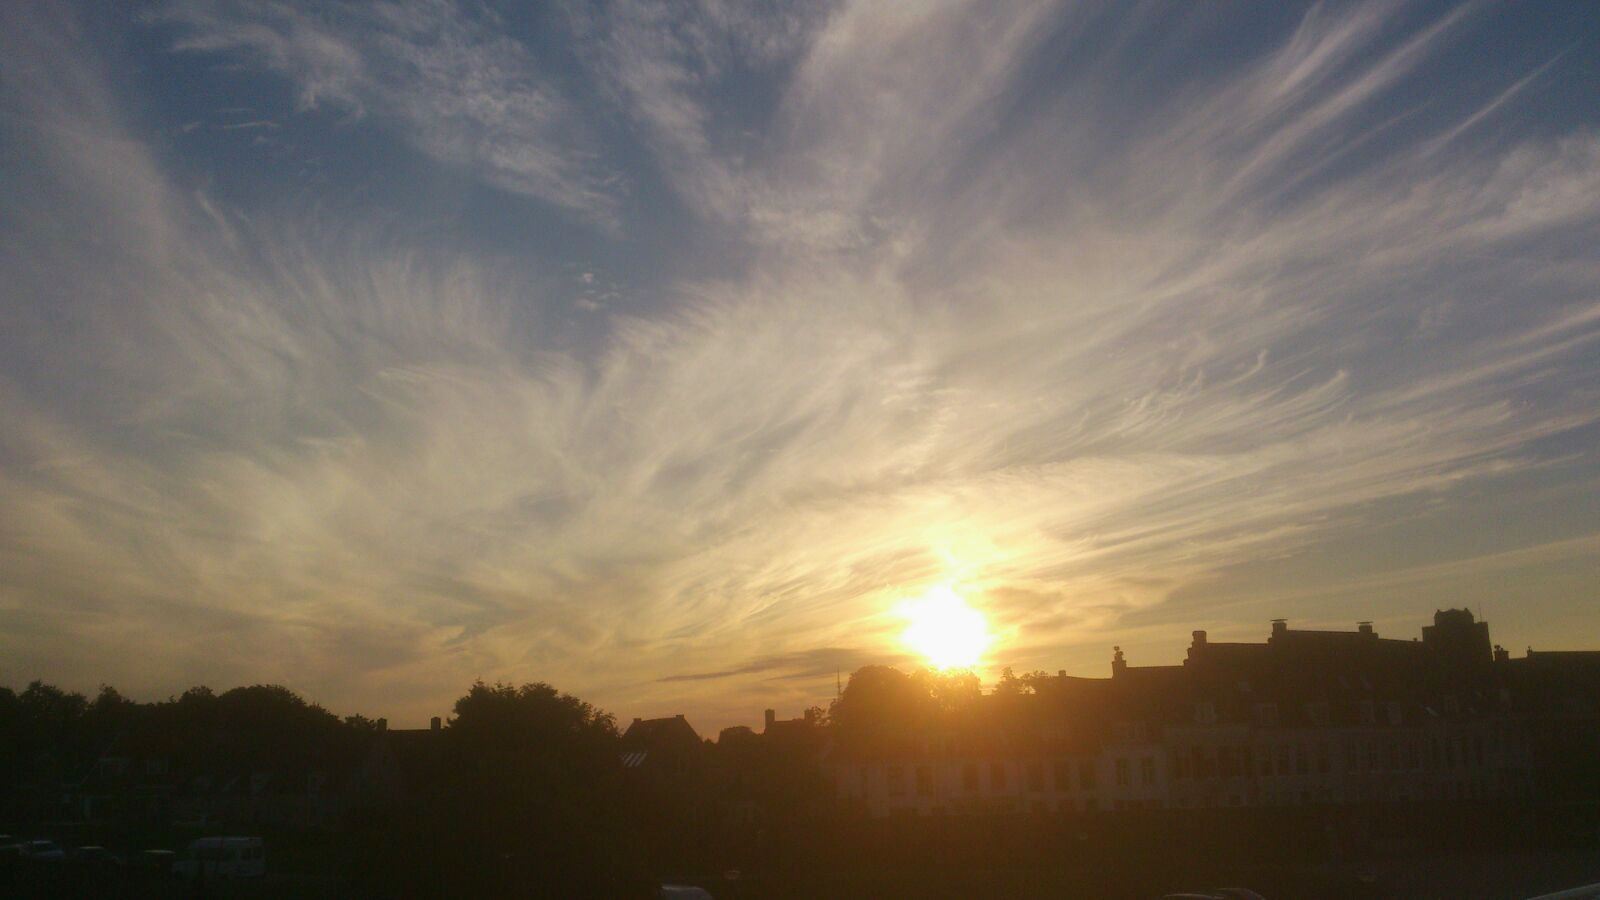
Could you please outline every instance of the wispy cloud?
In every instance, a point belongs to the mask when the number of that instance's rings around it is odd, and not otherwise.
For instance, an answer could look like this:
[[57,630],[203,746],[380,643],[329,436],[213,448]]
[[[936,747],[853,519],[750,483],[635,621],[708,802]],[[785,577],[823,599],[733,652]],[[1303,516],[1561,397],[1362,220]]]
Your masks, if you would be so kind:
[[202,3],[179,0],[163,7],[157,19],[180,27],[177,49],[217,55],[223,61],[242,58],[294,83],[301,110],[326,109],[355,118],[371,117],[425,154],[468,171],[494,186],[554,203],[601,224],[614,225],[624,185],[620,175],[604,161],[588,122],[528,47],[499,33],[501,17],[485,7],[442,0],[381,4]]
[[[582,109],[492,14],[435,3],[310,12],[291,6],[172,6],[184,50],[247,60],[295,83],[303,106],[367,117],[441,162],[620,228],[605,240],[627,240],[619,171],[596,137],[620,119],[691,213],[675,226],[734,257],[655,286],[663,301],[630,313],[590,310],[602,331],[579,342],[559,326],[566,298],[536,265],[426,242],[346,213],[240,209],[159,166],[71,25],[15,13],[5,49],[11,132],[31,142],[38,178],[8,204],[3,272],[21,299],[0,320],[20,364],[0,384],[0,676],[69,675],[170,689],[195,678],[287,680],[349,707],[423,717],[474,678],[544,678],[626,712],[697,711],[712,725],[763,707],[821,701],[835,669],[896,658],[894,601],[949,581],[992,611],[1004,656],[1116,639],[1125,620],[1235,566],[1298,554],[1368,528],[1396,498],[1432,497],[1446,512],[1518,474],[1594,462],[1562,444],[1600,417],[1594,369],[1600,342],[1600,136],[1580,125],[1490,142],[1482,125],[1546,83],[1530,71],[1462,88],[1460,103],[1412,113],[1416,81],[1486,15],[1475,8],[1420,23],[1393,6],[1317,7],[1230,64],[1189,73],[1159,21],[1027,4],[844,5],[767,17],[717,3],[684,8],[624,3],[563,19],[602,100]],[[1574,521],[1566,534],[1495,544],[1487,558],[1535,545],[1587,549],[1595,523]],[[1467,559],[1415,565],[1395,586],[1474,571]],[[1133,77],[1149,70],[1194,76],[1160,92]],[[1551,599],[1576,622],[1579,598]]]

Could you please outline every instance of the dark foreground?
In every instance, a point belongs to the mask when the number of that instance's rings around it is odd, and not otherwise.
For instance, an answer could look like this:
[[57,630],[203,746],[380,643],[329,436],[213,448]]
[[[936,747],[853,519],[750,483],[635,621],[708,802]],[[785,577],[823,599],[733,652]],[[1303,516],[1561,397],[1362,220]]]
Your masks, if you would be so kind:
[[[1513,900],[1600,882],[1600,847],[1551,851],[1528,851],[1489,856],[1473,855],[1378,859],[1337,865],[1174,867],[1159,858],[1094,866],[1077,865],[994,868],[941,865],[931,859],[926,866],[889,866],[813,872],[777,878],[749,872],[729,881],[726,877],[670,877],[671,883],[701,885],[717,900],[758,900],[762,898],[1106,898],[1159,898],[1166,894],[1226,887],[1249,887],[1270,900],[1334,898],[1458,898],[1462,900]],[[23,898],[325,898],[440,895],[420,884],[417,891],[369,891],[336,874],[271,872],[265,878],[198,885],[175,878],[119,867],[90,870],[60,862],[13,864],[0,871],[0,896]],[[548,896],[549,892],[531,884],[528,890],[504,896]],[[643,885],[636,897],[655,894]]]

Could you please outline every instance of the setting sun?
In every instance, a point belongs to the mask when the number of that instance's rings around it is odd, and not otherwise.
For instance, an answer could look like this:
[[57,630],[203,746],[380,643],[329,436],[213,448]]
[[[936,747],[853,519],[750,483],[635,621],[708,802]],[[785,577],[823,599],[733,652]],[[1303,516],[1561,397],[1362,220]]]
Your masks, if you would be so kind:
[[896,611],[909,623],[900,638],[907,647],[924,657],[930,665],[939,668],[968,668],[976,665],[992,641],[983,613],[971,606],[949,586],[939,586],[922,597],[903,602]]

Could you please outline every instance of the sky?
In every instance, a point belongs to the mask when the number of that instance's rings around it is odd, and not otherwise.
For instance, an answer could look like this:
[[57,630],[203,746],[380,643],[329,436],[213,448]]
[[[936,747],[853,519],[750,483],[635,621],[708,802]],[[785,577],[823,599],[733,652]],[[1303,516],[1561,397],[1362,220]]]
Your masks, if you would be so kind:
[[924,2],[185,2],[124,4],[0,3],[0,685],[33,680],[157,699],[193,686],[279,682],[331,708],[420,727],[474,681],[546,681],[628,719],[684,713],[703,734],[829,701],[837,677],[869,662],[913,666],[897,611],[916,597],[958,597],[988,619],[987,682],[1004,666],[1105,676],[1114,644],[1136,665],[1177,663],[1195,628],[1218,640],[1264,640],[1270,620],[1412,638],[1437,608],[1470,606],[1512,650],[1595,647],[1600,613],[1600,4]]

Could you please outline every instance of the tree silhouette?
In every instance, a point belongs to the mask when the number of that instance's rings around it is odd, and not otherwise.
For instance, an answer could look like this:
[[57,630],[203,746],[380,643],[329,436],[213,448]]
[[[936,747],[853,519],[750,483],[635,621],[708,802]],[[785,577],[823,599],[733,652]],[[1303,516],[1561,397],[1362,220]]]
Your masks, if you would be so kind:
[[454,716],[435,738],[441,743],[431,771],[416,773],[423,789],[415,804],[389,813],[368,836],[388,851],[367,875],[375,892],[436,896],[625,896],[648,883],[640,869],[638,840],[628,838],[616,729],[611,715],[541,682],[515,686],[477,682],[454,705]]

